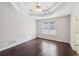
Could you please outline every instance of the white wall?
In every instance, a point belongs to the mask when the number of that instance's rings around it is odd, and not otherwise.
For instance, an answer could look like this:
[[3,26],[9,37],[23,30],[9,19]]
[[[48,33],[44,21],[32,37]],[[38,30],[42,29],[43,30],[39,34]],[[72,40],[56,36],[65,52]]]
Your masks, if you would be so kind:
[[25,16],[26,15],[22,15],[15,10],[9,3],[0,3],[0,51],[13,46],[26,41],[33,39],[36,37],[36,27],[35,20],[33,20],[28,14]]
[[[53,19],[42,20],[38,20],[37,23],[37,37],[42,38],[50,39],[53,40],[58,41],[65,42],[69,43],[70,41],[70,16],[63,16],[65,17],[51,18]],[[45,21],[54,21],[56,26],[56,36],[52,35],[42,34],[42,23]]]

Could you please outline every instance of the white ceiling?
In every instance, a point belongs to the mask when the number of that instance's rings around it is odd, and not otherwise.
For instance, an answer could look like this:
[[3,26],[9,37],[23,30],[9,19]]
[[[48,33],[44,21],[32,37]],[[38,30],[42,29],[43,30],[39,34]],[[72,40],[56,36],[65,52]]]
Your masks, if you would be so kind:
[[56,17],[70,15],[71,14],[73,10],[74,4],[75,4],[77,3],[69,2],[41,2],[42,7],[44,11],[40,14],[37,14],[30,11],[34,8],[35,8],[36,3],[34,2],[11,2],[11,3],[13,6],[17,11],[18,12],[25,15],[29,15],[29,16],[41,19],[45,18]]

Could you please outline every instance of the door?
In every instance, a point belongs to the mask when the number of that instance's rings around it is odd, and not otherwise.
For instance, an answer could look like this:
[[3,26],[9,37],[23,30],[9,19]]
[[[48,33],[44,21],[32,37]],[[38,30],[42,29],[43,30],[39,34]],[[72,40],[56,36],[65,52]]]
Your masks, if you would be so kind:
[[76,50],[79,55],[79,17],[76,18],[75,27],[75,34],[76,42],[75,40],[76,45],[74,46],[76,46]]

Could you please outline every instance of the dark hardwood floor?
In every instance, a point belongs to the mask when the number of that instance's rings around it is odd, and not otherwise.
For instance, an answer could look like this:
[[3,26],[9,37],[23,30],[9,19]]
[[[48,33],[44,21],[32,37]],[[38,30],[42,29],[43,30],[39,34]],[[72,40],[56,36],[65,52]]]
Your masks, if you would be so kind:
[[76,52],[73,51],[68,43],[58,42],[56,41],[48,40],[37,38],[38,39],[34,39],[29,41],[16,46],[8,49],[0,52],[0,56],[73,56],[77,55]]

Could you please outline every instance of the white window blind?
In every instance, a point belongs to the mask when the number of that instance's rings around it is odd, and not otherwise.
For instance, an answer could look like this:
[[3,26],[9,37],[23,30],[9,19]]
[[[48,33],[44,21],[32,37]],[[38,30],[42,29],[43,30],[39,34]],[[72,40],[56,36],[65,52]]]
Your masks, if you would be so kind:
[[42,30],[42,34],[55,35],[56,35],[56,29],[55,22],[51,21],[45,21],[44,23],[43,21]]

